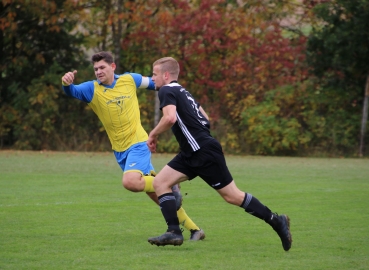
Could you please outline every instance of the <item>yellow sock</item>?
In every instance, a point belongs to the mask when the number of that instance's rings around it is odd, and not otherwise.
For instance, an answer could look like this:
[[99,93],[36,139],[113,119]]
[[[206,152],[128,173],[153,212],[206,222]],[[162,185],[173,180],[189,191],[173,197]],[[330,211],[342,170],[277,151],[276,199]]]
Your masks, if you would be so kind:
[[179,218],[179,223],[188,230],[200,230],[200,229],[191,219],[186,213],[184,209],[181,207],[177,212],[178,220]]
[[155,192],[153,185],[153,183],[154,177],[152,176],[143,176],[145,182],[145,186],[143,191],[146,192]]

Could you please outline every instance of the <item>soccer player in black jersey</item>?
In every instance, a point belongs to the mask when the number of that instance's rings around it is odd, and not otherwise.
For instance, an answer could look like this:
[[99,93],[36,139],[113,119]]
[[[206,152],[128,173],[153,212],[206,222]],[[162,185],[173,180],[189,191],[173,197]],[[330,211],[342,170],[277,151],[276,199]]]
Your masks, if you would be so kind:
[[180,69],[177,61],[169,56],[158,60],[153,63],[153,74],[152,79],[159,90],[160,108],[163,114],[159,123],[150,133],[147,142],[151,152],[156,152],[157,136],[171,128],[180,146],[180,151],[156,176],[153,183],[155,191],[158,197],[163,216],[166,221],[168,228],[165,233],[157,237],[148,238],[148,242],[157,246],[174,245],[180,245],[184,242],[176,212],[176,206],[171,187],[176,184],[186,180],[190,180],[198,176],[219,193],[226,202],[240,207],[250,214],[265,221],[277,232],[281,240],[283,248],[286,252],[291,248],[292,238],[290,231],[290,221],[288,216],[274,213],[253,196],[238,189],[227,167],[221,144],[211,136],[208,116],[200,105],[188,91],[177,82]]
[[[137,95],[139,89],[155,90],[155,86],[150,77],[146,77],[139,74],[133,73],[115,74],[116,65],[112,53],[103,51],[95,54],[91,58],[96,78],[97,79],[74,85],[76,71],[65,73],[62,79],[63,90],[69,96],[87,103],[92,109],[101,121],[106,131],[112,146],[116,160],[123,172],[122,183],[127,190],[134,192],[146,192],[149,197],[156,203],[158,203],[157,195],[154,193],[153,182],[155,173],[154,168],[151,163],[151,153],[146,143],[148,136],[141,123],[139,105]],[[181,205],[182,201],[182,197],[178,185],[174,185],[172,190],[177,199],[177,205],[178,215],[181,225],[190,231],[190,240],[197,241],[205,238],[205,234],[203,230],[197,226],[187,214]]]

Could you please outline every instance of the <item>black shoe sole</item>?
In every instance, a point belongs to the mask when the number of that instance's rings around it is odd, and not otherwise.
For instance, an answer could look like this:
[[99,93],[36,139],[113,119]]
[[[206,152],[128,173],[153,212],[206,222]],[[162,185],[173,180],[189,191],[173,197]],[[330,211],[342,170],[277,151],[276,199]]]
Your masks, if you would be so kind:
[[161,242],[153,240],[148,240],[148,241],[151,245],[164,246],[169,245],[178,246],[182,245],[183,241],[184,240],[173,240],[169,242]]

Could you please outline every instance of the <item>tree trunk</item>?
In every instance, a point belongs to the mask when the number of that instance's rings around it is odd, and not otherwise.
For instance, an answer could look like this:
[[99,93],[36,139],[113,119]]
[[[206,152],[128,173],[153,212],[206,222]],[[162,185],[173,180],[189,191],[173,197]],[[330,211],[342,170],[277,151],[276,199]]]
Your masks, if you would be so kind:
[[156,95],[155,100],[155,104],[154,121],[154,127],[159,123],[160,119],[160,102],[158,96],[158,91],[156,91],[155,94]]
[[369,74],[367,77],[365,92],[363,104],[363,111],[362,120],[360,137],[360,141],[359,156],[362,157],[363,157],[364,153],[365,140],[364,139],[365,137],[366,127],[368,116],[368,109],[369,91]]
[[[108,24],[107,20],[106,20],[102,27],[102,34],[101,34],[103,38],[102,41],[100,50],[105,51],[107,47],[107,43],[108,29]],[[105,15],[104,17],[106,18],[109,17],[111,10],[112,4],[110,0],[103,3],[105,3],[104,9]]]
[[116,68],[115,73],[117,74],[121,74],[120,54],[121,48],[121,37],[123,36],[122,19],[121,13],[122,13],[123,0],[118,0],[117,3],[117,14],[115,15],[116,19],[116,22],[117,26],[115,26],[115,23],[112,24],[113,40],[114,51],[115,57]]

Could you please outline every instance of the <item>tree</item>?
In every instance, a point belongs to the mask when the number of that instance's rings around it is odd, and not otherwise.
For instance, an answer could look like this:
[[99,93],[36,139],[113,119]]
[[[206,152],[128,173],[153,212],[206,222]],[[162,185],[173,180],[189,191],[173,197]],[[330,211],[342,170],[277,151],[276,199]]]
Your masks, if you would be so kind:
[[212,131],[228,149],[235,151],[244,151],[243,144],[244,140],[241,136],[241,115],[245,109],[244,104],[248,96],[254,95],[258,102],[262,101],[267,91],[281,85],[290,84],[304,80],[307,73],[304,67],[304,36],[294,36],[294,39],[285,36],[285,29],[281,26],[280,21],[285,11],[285,5],[280,6],[279,1],[256,1],[243,4],[233,1],[216,0],[190,1],[175,0],[169,5],[163,3],[156,5],[157,9],[151,8],[153,16],[142,18],[135,31],[131,32],[124,41],[124,51],[133,57],[138,54],[131,51],[134,47],[142,51],[149,51],[158,52],[144,60],[152,59],[151,64],[158,56],[172,56],[179,60],[182,71],[180,77],[185,79],[181,81],[205,106],[210,115],[212,124]]
[[69,70],[74,66],[81,65],[85,60],[85,56],[80,46],[84,37],[78,33],[71,34],[82,14],[76,14],[79,10],[76,1],[71,0],[61,1],[45,1],[7,0],[0,3],[1,24],[0,59],[0,72],[2,79],[0,87],[0,102],[2,121],[0,132],[4,145],[15,145],[22,149],[39,149],[44,145],[50,144],[53,140],[49,141],[50,135],[57,132],[58,119],[60,100],[59,94],[60,88],[60,73],[64,70]]
[[[335,126],[335,129],[330,131],[334,136],[335,140],[334,144],[338,147],[345,147],[352,144],[358,145],[358,140],[360,125],[361,106],[359,106],[363,101],[366,79],[369,72],[367,61],[369,57],[369,34],[367,30],[369,26],[369,2],[358,0],[350,1],[337,0],[333,1],[316,1],[313,11],[321,23],[314,26],[308,41],[307,48],[307,59],[311,69],[311,73],[319,79],[320,94],[323,99],[328,99],[325,108],[320,108],[320,113],[327,116],[328,124],[331,128]],[[348,132],[346,126],[351,126]]]

